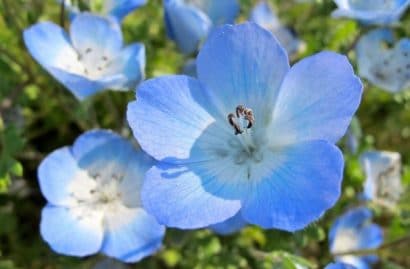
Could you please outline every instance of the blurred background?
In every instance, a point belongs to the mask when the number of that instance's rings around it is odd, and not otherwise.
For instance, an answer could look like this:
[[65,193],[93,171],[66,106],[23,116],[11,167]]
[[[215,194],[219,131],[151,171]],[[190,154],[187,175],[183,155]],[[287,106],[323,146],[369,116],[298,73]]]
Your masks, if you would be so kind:
[[[275,230],[264,230],[251,225],[230,236],[219,236],[208,230],[184,231],[168,228],[163,248],[156,254],[134,265],[123,265],[107,260],[102,255],[81,259],[62,256],[53,252],[41,238],[39,232],[40,211],[46,202],[40,193],[36,175],[37,165],[50,151],[65,145],[69,145],[84,131],[95,128],[107,128],[115,130],[125,136],[131,136],[125,118],[126,104],[135,98],[135,92],[104,92],[82,102],[77,100],[32,59],[26,50],[22,38],[22,30],[39,21],[49,20],[58,24],[61,19],[61,8],[56,0],[0,0],[0,269],[29,268],[259,268],[295,268],[295,260],[309,268],[321,268],[333,260],[328,247],[328,230],[335,219],[348,209],[362,203],[357,198],[363,190],[365,176],[359,162],[360,153],[369,149],[396,151],[402,154],[402,184],[406,188],[395,210],[388,210],[375,204],[369,204],[375,213],[374,221],[383,227],[386,243],[393,242],[377,252],[381,260],[374,268],[410,269],[410,195],[408,189],[410,182],[410,90],[392,94],[372,86],[363,79],[365,89],[361,106],[357,115],[358,122],[355,133],[358,140],[358,151],[354,153],[349,152],[344,139],[340,144],[345,154],[346,164],[342,195],[336,206],[328,211],[321,220],[294,234]],[[330,14],[336,7],[332,0],[314,1],[278,1],[271,1],[282,24],[290,27],[304,43],[304,49],[292,56],[292,62],[322,50],[329,50],[346,53],[354,66],[356,61],[353,47],[362,29],[357,21],[345,19],[333,19]],[[164,27],[162,0],[149,0],[146,5],[136,10],[124,19],[122,27],[126,43],[141,42],[145,43],[147,59],[146,78],[165,74],[180,73],[188,57],[180,53],[175,44],[167,38]],[[399,36],[410,37],[410,12],[407,12],[395,29]],[[237,22],[247,20],[251,9],[257,1],[240,0],[241,10]],[[65,27],[69,27],[69,20],[65,14]]]

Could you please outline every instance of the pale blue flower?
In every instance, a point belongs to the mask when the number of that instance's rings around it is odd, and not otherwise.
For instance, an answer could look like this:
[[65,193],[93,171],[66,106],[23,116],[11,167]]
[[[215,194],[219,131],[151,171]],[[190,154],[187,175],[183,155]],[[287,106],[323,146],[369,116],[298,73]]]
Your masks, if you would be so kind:
[[338,262],[335,263],[332,263],[327,265],[324,269],[355,269],[357,268],[349,264]]
[[291,55],[303,49],[304,44],[296,35],[292,30],[282,25],[274,11],[270,5],[265,1],[260,1],[253,9],[251,12],[250,20],[256,23],[264,28],[269,31],[271,31],[281,44],[286,50],[289,55]]
[[403,188],[401,184],[401,159],[400,154],[396,152],[378,151],[369,151],[362,154],[360,158],[361,164],[366,176],[366,180],[364,186],[364,196],[365,198],[389,207],[393,207],[400,198],[401,193],[403,192]]
[[355,19],[367,24],[387,25],[396,22],[409,6],[410,0],[342,0],[334,0],[338,8],[331,14],[335,17],[345,17]]
[[393,33],[390,29],[377,29],[368,33],[361,38],[357,45],[356,50],[359,72],[361,76],[367,79],[373,84],[385,90],[392,92],[397,92],[401,90],[409,88],[410,84],[410,39],[404,38],[396,42]]
[[226,25],[216,29],[203,46],[196,61],[198,79],[182,75],[166,76],[148,80],[140,86],[137,92],[137,100],[129,104],[127,114],[128,121],[143,150],[161,162],[148,171],[142,192],[143,206],[164,225],[182,228],[199,228],[222,222],[239,213],[246,222],[264,227],[294,231],[302,228],[321,217],[339,198],[343,171],[343,156],[334,143],[343,136],[360,102],[362,86],[346,57],[332,52],[324,52],[305,59],[290,68],[286,53],[271,33],[253,23]]
[[239,12],[239,5],[236,0],[163,0],[165,16],[165,24],[169,38],[174,41],[183,53],[188,54],[195,52],[198,48],[200,42],[206,38],[213,27],[218,25],[235,23],[234,21]]
[[127,90],[134,87],[144,78],[145,60],[145,49],[142,43],[136,43],[123,47],[122,33],[118,24],[112,20],[82,12],[72,22],[69,34],[56,24],[49,22],[41,22],[34,25],[24,31],[24,39],[26,46],[33,57],[42,66],[56,79],[65,86],[80,100],[105,89],[122,90]]
[[371,264],[377,261],[377,256],[373,255],[359,256],[355,256],[351,254],[341,255],[340,254],[351,251],[373,249],[379,247],[383,241],[383,231],[378,225],[371,223],[372,214],[370,210],[364,207],[360,207],[349,211],[344,214],[337,219],[332,226],[329,233],[329,245],[331,253],[336,256],[337,261],[352,265],[359,269],[371,269]]
[[139,150],[135,149],[130,142],[116,134],[106,130],[97,130],[87,132],[78,137],[73,146],[60,148],[49,154],[41,163],[38,169],[38,175],[41,192],[49,203],[42,210],[40,229],[43,238],[55,252],[66,255],[82,257],[100,252],[125,262],[135,262],[153,253],[159,249],[165,232],[164,226],[159,225],[155,219],[142,208],[140,198],[140,190],[145,172],[154,164],[154,160]]
[[[104,16],[110,16],[118,20],[118,21],[122,21],[127,15],[136,9],[146,4],[147,0],[93,0],[89,1],[88,0],[90,12]],[[73,18],[81,12],[79,8],[73,4],[71,0],[64,0],[65,5],[66,9],[70,12],[70,16]],[[61,4],[63,0],[56,0]]]

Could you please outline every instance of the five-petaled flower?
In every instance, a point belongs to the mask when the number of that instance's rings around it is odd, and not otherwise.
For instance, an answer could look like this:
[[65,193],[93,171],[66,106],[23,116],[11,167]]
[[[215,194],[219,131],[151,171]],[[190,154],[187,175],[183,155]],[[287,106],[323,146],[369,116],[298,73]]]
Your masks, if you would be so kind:
[[373,1],[365,0],[334,0],[334,1],[338,7],[332,14],[335,17],[346,17],[356,19],[362,22],[367,24],[386,25],[396,22],[409,6],[410,0],[371,0]]
[[69,35],[60,27],[50,22],[41,22],[29,28],[24,31],[24,39],[26,46],[33,57],[51,74],[71,91],[77,98],[81,100],[102,90],[107,89],[124,90],[135,87],[144,77],[145,61],[145,49],[142,43],[134,43],[124,48],[120,27],[115,21],[86,13],[82,13],[75,17],[71,24]]
[[[92,0],[90,1],[86,1],[90,4],[88,5],[89,11],[103,16],[110,16],[119,21],[121,21],[130,13],[136,9],[146,4],[147,0]],[[57,0],[60,4],[64,1],[65,6],[69,10],[71,18],[73,18],[81,12],[79,7],[73,4],[71,0]]]
[[373,249],[379,247],[383,241],[383,231],[378,225],[371,223],[372,214],[370,210],[364,207],[360,207],[351,210],[336,219],[329,232],[329,245],[331,253],[336,256],[337,261],[352,265],[359,269],[371,269],[370,264],[376,262],[378,258],[374,255],[356,256],[352,254],[348,254],[348,252],[362,250]]
[[160,223],[173,227],[186,228],[198,228],[222,222],[239,213],[246,223],[292,231],[300,229],[322,216],[339,199],[344,163],[341,151],[333,144],[343,136],[360,102],[362,86],[346,57],[332,52],[324,52],[305,59],[290,68],[287,54],[270,32],[253,23],[247,23],[234,26],[228,25],[215,29],[202,48],[196,60],[198,79],[180,75],[166,76],[146,81],[139,87],[136,100],[128,105],[127,117],[134,134],[145,151],[160,162],[147,172],[141,195],[144,208],[156,217]]
[[367,151],[361,155],[360,161],[363,169],[366,175],[366,180],[364,186],[364,197],[375,202],[388,207],[394,207],[403,191],[403,188],[401,184],[401,159],[400,154],[396,152],[378,151]]
[[171,40],[175,41],[180,50],[185,54],[189,54],[196,51],[201,41],[203,41],[214,26],[230,23],[233,23],[239,12],[239,6],[236,0],[164,0],[165,24],[168,36]]
[[77,139],[72,147],[64,147],[56,150],[46,157],[39,166],[38,175],[41,190],[48,202],[42,211],[41,224],[41,235],[53,250],[61,254],[76,256],[85,256],[100,252],[126,262],[135,262],[153,253],[160,248],[165,228],[161,225],[141,207],[140,190],[145,172],[153,165],[154,160],[140,150],[135,149],[130,142],[116,134],[105,130],[95,130],[84,133]]

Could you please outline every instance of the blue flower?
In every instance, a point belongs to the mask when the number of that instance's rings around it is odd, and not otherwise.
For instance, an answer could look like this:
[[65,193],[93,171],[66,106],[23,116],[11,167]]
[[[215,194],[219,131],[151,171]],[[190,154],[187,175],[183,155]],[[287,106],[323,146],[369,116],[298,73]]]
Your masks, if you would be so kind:
[[136,150],[130,142],[112,132],[103,130],[97,130],[84,133],[77,139],[72,147],[64,147],[56,150],[50,154],[43,160],[38,169],[38,177],[41,190],[48,203],[43,209],[40,226],[42,237],[56,253],[82,257],[100,252],[126,262],[135,262],[153,253],[160,248],[165,229],[141,207],[140,190],[145,172],[154,164],[154,160],[140,150]]
[[166,76],[146,81],[138,89],[137,100],[128,105],[127,118],[135,136],[144,150],[160,162],[148,171],[142,191],[142,198],[145,208],[163,224],[181,228],[199,228],[222,222],[239,213],[247,223],[254,224],[267,228],[276,228],[291,231],[300,229],[322,216],[339,199],[343,170],[343,156],[334,143],[343,136],[360,102],[362,87],[346,57],[330,52],[323,52],[303,60],[290,68],[286,53],[270,32],[253,23],[246,23],[237,26],[226,25],[215,30],[205,43],[197,59],[198,79],[180,75]]
[[405,38],[395,42],[393,32],[389,29],[376,29],[363,36],[359,41],[357,45],[356,50],[359,72],[360,75],[368,80],[375,85],[390,92],[396,92],[408,88],[410,84],[410,39]]
[[260,1],[253,9],[251,13],[250,20],[256,23],[261,26],[267,30],[272,32],[281,44],[286,50],[289,55],[296,53],[301,50],[302,50],[304,45],[302,41],[296,37],[295,33],[290,29],[282,25],[279,20],[272,8],[266,1]]
[[105,89],[123,90],[135,87],[144,78],[145,60],[145,49],[142,43],[135,43],[123,48],[122,34],[119,25],[111,20],[89,14],[84,13],[75,17],[71,25],[69,35],[60,27],[50,22],[41,22],[29,28],[24,31],[24,39],[26,46],[34,59],[61,83],[65,86],[80,100]]
[[247,225],[247,224],[239,213],[234,216],[230,218],[223,222],[212,225],[209,228],[215,232],[222,235],[228,235],[237,232]]
[[373,1],[365,0],[357,0],[353,1],[349,0],[334,0],[334,1],[338,7],[332,14],[335,18],[342,17],[346,17],[356,19],[362,22],[367,24],[386,25],[391,24],[399,20],[400,16],[403,14],[410,4],[410,0],[371,0]]
[[185,54],[189,54],[196,51],[201,41],[205,39],[212,28],[217,25],[233,23],[239,11],[239,6],[236,0],[164,0],[165,23],[168,36],[171,40],[175,41],[180,50]]
[[353,265],[358,269],[371,269],[370,264],[371,264],[377,261],[377,256],[373,255],[361,256],[355,256],[351,254],[345,255],[337,255],[345,252],[361,250],[372,249],[379,247],[383,241],[383,231],[378,225],[371,223],[372,214],[370,210],[364,207],[360,207],[349,211],[338,218],[332,226],[329,233],[329,240],[330,250],[333,255],[336,255],[336,260],[342,262]]
[[355,269],[357,268],[349,264],[338,262],[335,263],[332,263],[327,265],[324,269]]
[[[89,5],[90,11],[103,16],[110,16],[116,19],[120,22],[130,13],[136,9],[146,4],[147,0],[91,0]],[[66,8],[69,10],[70,14],[73,18],[81,12],[77,6],[73,5],[71,0],[64,0]],[[61,4],[63,0],[56,0]]]
[[369,151],[362,154],[360,159],[362,167],[366,175],[366,179],[364,187],[364,198],[375,201],[375,202],[388,207],[394,207],[394,206],[400,198],[401,193],[403,192],[403,188],[401,184],[401,159],[400,154],[396,152],[378,151]]

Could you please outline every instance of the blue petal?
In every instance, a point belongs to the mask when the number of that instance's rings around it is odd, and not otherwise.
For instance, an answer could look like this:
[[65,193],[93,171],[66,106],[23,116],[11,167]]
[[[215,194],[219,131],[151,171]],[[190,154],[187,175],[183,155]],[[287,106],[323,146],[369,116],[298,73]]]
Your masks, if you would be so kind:
[[380,246],[383,242],[383,231],[379,225],[374,224],[370,224],[361,230],[360,235],[360,240],[359,247],[363,249],[367,249],[376,248]]
[[98,212],[85,212],[85,216],[78,212],[79,208],[74,208],[70,209],[61,207],[55,207],[51,205],[47,205],[42,212],[40,227],[42,237],[50,246],[55,252],[66,255],[79,256],[85,256],[93,254],[99,251],[101,247],[103,239],[102,214]]
[[197,50],[200,42],[202,40],[207,36],[212,23],[206,15],[200,10],[192,6],[183,4],[180,0],[164,0],[165,23],[170,40],[171,39],[176,42],[177,45],[182,52],[186,54],[190,54]]
[[147,172],[141,194],[142,201],[145,209],[157,219],[160,223],[170,227],[175,227],[186,229],[200,228],[224,221],[233,216],[238,212],[241,206],[239,198],[244,191],[241,185],[234,186],[225,182],[221,182],[205,171],[200,172],[191,167],[160,163],[159,165],[152,168]]
[[215,98],[221,102],[220,109],[225,117],[239,105],[241,104],[245,105],[253,110],[256,119],[261,119],[269,121],[269,117],[280,86],[285,76],[289,69],[288,59],[286,53],[271,33],[253,23],[245,23],[237,26],[228,25],[218,28],[214,31],[205,43],[198,56],[197,61],[197,70],[199,79],[212,94]]
[[354,269],[372,269],[372,268],[369,263],[367,263],[365,259],[363,257],[359,257],[351,255],[346,256],[338,257],[337,256],[336,260],[344,263],[353,266]]
[[290,144],[299,142],[319,139],[334,142],[338,141],[345,133],[353,116],[359,105],[361,99],[362,89],[362,85],[358,77],[355,76],[352,67],[345,56],[330,52],[323,52],[307,58],[306,58],[293,66],[283,82],[275,107],[273,115],[272,131],[280,130],[280,136],[276,142],[278,144]]
[[71,182],[75,179],[75,176],[80,170],[68,147],[64,147],[54,151],[47,156],[40,164],[38,170],[38,177],[41,191],[45,198],[51,203],[55,205],[67,205],[71,202],[69,186]]
[[110,215],[106,219],[106,223],[108,227],[106,232],[102,248],[102,252],[109,256],[119,259],[125,262],[136,262],[147,256],[152,254],[160,248],[163,237],[165,233],[165,227],[158,224],[154,218],[146,213],[143,209],[125,209],[124,207],[123,211],[116,212]]
[[271,171],[269,175],[250,185],[248,197],[243,202],[242,215],[246,221],[267,228],[275,228],[290,231],[294,231],[302,228],[321,217],[325,211],[334,205],[340,195],[343,172],[343,156],[337,147],[324,141],[313,141],[298,144],[278,149],[271,153]]
[[236,215],[221,223],[218,223],[210,226],[209,228],[215,232],[222,235],[228,235],[236,232],[240,230],[244,227],[245,227],[247,223],[244,220],[240,213],[236,214]]
[[127,118],[135,136],[139,142],[144,151],[158,160],[166,158],[187,159],[191,157],[191,150],[198,137],[203,133],[206,128],[214,122],[213,117],[207,112],[213,108],[208,103],[210,99],[198,81],[192,78],[185,76],[166,76],[143,82],[137,91],[137,101],[129,103],[127,113]]
[[134,10],[141,6],[146,4],[147,0],[105,0],[104,8],[105,8],[108,14],[115,17],[120,21],[127,15]]
[[70,36],[72,44],[80,54],[89,53],[89,50],[98,50],[97,54],[102,55],[114,55],[118,53],[122,47],[123,43],[121,30],[119,24],[112,20],[87,13],[79,13],[73,20],[70,27]]
[[338,262],[329,264],[324,268],[327,269],[355,269],[357,268],[349,264]]
[[225,24],[233,24],[239,12],[240,8],[237,0],[223,0],[225,1],[217,0],[203,0],[204,4],[204,10],[211,20],[214,26]]
[[250,21],[252,21],[256,23],[262,27],[268,30],[271,30],[279,28],[281,26],[279,21],[277,17],[273,11],[270,5],[265,1],[260,1],[252,10],[250,17]]

